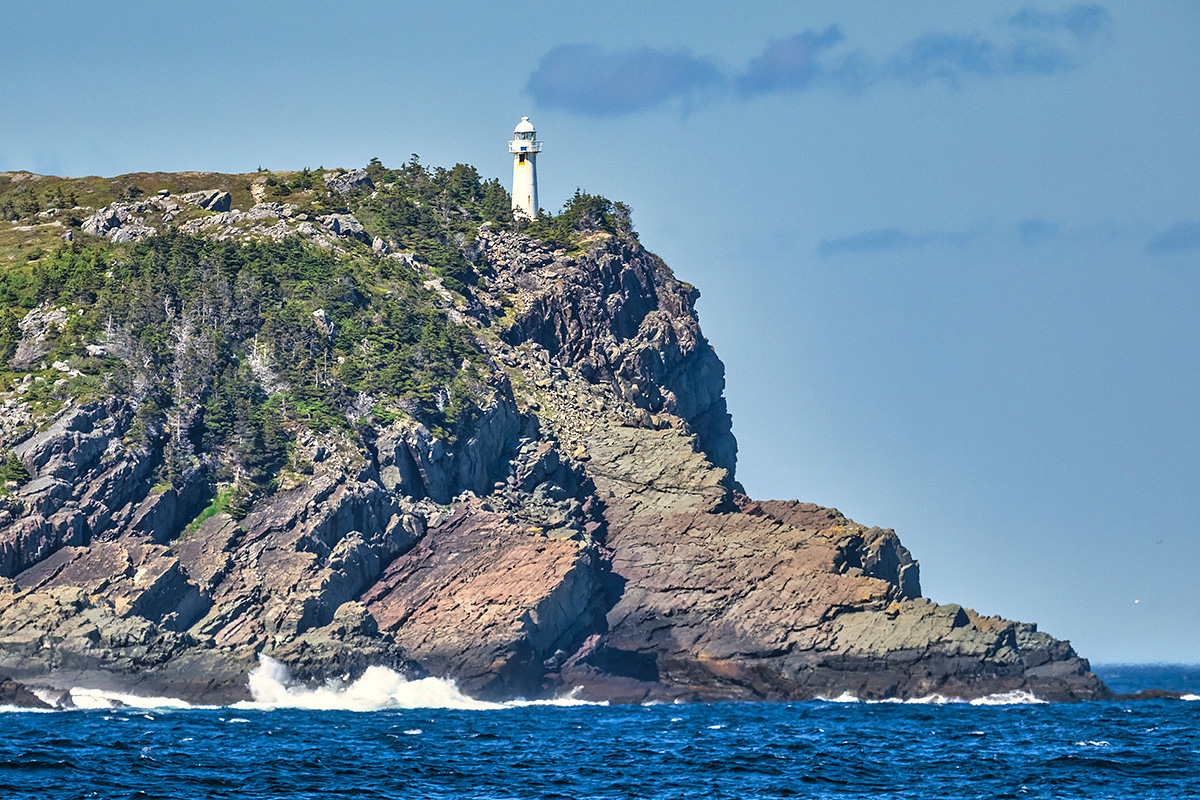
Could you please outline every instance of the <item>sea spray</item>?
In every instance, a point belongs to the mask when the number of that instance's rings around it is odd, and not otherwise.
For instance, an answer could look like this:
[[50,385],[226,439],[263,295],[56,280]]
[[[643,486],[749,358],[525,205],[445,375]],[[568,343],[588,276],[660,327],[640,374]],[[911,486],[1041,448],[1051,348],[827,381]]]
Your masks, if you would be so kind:
[[959,698],[936,694],[912,698],[890,698],[862,700],[849,692],[845,692],[833,698],[817,697],[817,701],[840,704],[853,703],[876,704],[933,705],[966,704],[977,706],[993,706],[1045,704],[1047,702],[1024,690],[1013,690],[1005,692],[996,693],[972,699]]
[[377,666],[368,667],[359,678],[351,681],[330,680],[320,687],[308,687],[293,681],[287,667],[275,659],[260,654],[259,665],[249,674],[249,688],[254,700],[234,704],[238,708],[275,709],[284,708],[367,711],[400,708],[484,709],[501,708],[501,705],[477,700],[462,693],[453,681],[433,678],[410,680],[391,669]]
[[992,694],[970,700],[970,705],[1037,705],[1046,704],[1047,701],[1038,698],[1030,692],[1025,690],[1015,690],[1011,691]]
[[71,705],[78,709],[87,710],[120,708],[124,707],[142,709],[188,709],[193,708],[192,704],[177,698],[157,696],[142,696],[129,693],[83,688],[72,688],[69,694]]
[[590,704],[576,697],[577,689],[565,696],[553,699],[530,701],[520,699],[502,703],[482,701],[463,694],[452,680],[430,677],[411,680],[389,668],[374,666],[367,668],[359,678],[350,681],[331,680],[318,687],[305,686],[293,680],[287,667],[275,659],[260,654],[259,665],[249,675],[249,688],[254,700],[235,704],[236,708],[272,709],[283,708],[366,711],[390,709],[441,709],[488,710],[538,705],[572,706]]

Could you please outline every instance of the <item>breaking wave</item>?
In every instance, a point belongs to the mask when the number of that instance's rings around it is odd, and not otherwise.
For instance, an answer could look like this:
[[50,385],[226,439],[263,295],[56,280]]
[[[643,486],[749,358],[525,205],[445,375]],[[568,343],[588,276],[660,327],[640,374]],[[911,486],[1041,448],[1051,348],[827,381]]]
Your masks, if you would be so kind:
[[78,709],[88,710],[120,708],[157,709],[190,709],[196,707],[181,699],[169,697],[142,696],[127,693],[81,688],[70,689],[69,697],[71,705]]
[[975,706],[992,706],[1045,704],[1047,701],[1038,698],[1026,690],[1014,690],[1006,692],[996,693],[969,700],[937,694],[914,698],[891,698],[862,700],[849,692],[845,692],[833,698],[821,697],[815,698],[820,701],[835,703],[891,704],[924,705],[965,704]]
[[7,705],[0,705],[0,713],[52,713],[58,710],[53,708],[30,708],[21,706]]
[[249,675],[249,688],[254,700],[234,704],[235,708],[263,709],[294,708],[300,709],[368,711],[391,709],[446,709],[489,710],[539,705],[568,706],[593,704],[575,697],[575,691],[561,698],[532,701],[520,700],[498,703],[478,700],[461,692],[453,681],[433,677],[411,680],[388,668],[375,666],[367,668],[361,676],[351,682],[332,680],[319,687],[308,687],[293,681],[286,666],[272,658],[260,655],[260,664]]
[[[475,699],[461,692],[453,681],[433,677],[411,680],[388,668],[370,667],[354,681],[330,680],[321,686],[309,687],[293,680],[287,667],[275,659],[259,655],[259,665],[249,674],[248,687],[254,700],[233,703],[230,708],[260,710],[291,709],[368,711],[392,709],[445,709],[488,710],[537,706],[609,705],[580,699],[577,695],[582,687],[576,687],[564,696],[542,700],[517,699],[505,702],[491,702]],[[215,709],[221,706],[194,705],[182,699],[86,688],[74,688],[67,692],[33,689],[38,698],[56,708],[40,709],[0,705],[0,712],[49,712],[65,710],[94,710],[123,708],[149,710],[190,709]]]
[[970,705],[1017,705],[1044,704],[1048,701],[1038,698],[1026,690],[1017,690],[1007,692],[997,693],[974,699],[970,701]]
[[215,706],[196,706],[178,698],[146,696],[120,692],[85,688],[74,688],[66,692],[33,688],[31,692],[50,708],[33,708],[21,706],[0,705],[0,713],[22,712],[27,713],[50,713],[66,710],[95,710],[125,708],[149,710],[160,709],[176,709],[215,708]]
[[391,669],[376,666],[368,667],[360,677],[350,682],[331,680],[323,686],[312,688],[293,682],[287,667],[274,659],[259,655],[259,665],[249,674],[249,688],[254,700],[238,703],[233,707],[261,709],[292,708],[320,710],[346,710],[363,711],[398,708],[493,709],[502,705],[473,699],[459,691],[453,681],[431,678],[409,680]]

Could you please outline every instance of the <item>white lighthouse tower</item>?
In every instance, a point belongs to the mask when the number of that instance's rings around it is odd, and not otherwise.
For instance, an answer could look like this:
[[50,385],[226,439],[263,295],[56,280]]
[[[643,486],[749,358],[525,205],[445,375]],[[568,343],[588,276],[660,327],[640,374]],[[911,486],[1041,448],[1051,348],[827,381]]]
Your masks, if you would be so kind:
[[535,129],[527,116],[523,116],[514,131],[514,137],[509,143],[509,152],[514,155],[514,166],[512,190],[512,205],[514,214],[521,213],[531,219],[537,216],[539,207],[537,189],[536,156],[542,149],[542,142],[535,140]]

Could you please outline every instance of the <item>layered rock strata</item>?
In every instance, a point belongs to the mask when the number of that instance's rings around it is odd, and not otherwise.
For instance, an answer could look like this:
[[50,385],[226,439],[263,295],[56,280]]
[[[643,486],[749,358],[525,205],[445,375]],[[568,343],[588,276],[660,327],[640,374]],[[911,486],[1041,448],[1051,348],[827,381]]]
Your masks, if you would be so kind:
[[[723,394],[723,366],[702,334],[693,306],[699,294],[630,237],[598,232],[581,252],[551,251],[533,239],[483,228],[471,246],[488,284],[471,299],[439,291],[445,311],[472,324],[500,376],[469,430],[453,449],[412,418],[360,422],[359,436],[338,428],[300,438],[296,456],[312,463],[312,474],[257,499],[244,518],[199,515],[217,493],[201,465],[170,488],[153,485],[158,445],[137,446],[128,435],[136,408],[120,397],[71,404],[39,432],[23,422],[3,427],[5,443],[31,473],[31,480],[0,500],[0,674],[41,687],[95,686],[221,703],[248,697],[246,677],[261,654],[283,661],[301,678],[345,677],[373,665],[450,678],[479,697],[549,696],[579,687],[585,697],[613,700],[792,700],[849,693],[862,698],[981,695],[1019,689],[1053,700],[1103,698],[1109,693],[1069,645],[1025,625],[922,599],[917,563],[892,531],[858,525],[834,510],[806,503],[750,500],[735,482],[736,446]],[[96,233],[128,228],[133,208],[95,217]],[[232,215],[225,197],[182,198]],[[25,349],[36,359],[35,324]]]

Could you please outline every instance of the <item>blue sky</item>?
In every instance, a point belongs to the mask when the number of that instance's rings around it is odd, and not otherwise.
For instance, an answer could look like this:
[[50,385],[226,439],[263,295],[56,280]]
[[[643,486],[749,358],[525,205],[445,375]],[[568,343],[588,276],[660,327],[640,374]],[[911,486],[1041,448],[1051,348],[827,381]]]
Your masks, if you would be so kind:
[[365,164],[373,155],[396,165],[415,152],[428,164],[472,163],[486,176],[511,176],[505,143],[521,114],[530,114],[546,144],[539,166],[541,203],[555,209],[578,187],[629,203],[644,243],[700,289],[703,327],[728,367],[728,396],[740,445],[739,477],[754,496],[804,499],[838,507],[861,523],[894,527],[920,560],[928,596],[1039,623],[1095,660],[1200,660],[1199,524],[1192,507],[1200,491],[1200,324],[1200,198],[1199,5],[1185,0],[1148,3],[760,2],[735,15],[716,2],[610,2],[579,8],[541,4],[522,16],[506,4],[63,2],[6,8],[0,36],[1,167],[71,175],[183,169],[229,171]]

